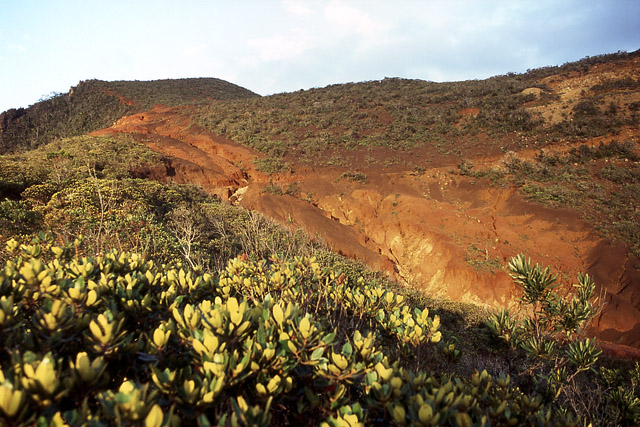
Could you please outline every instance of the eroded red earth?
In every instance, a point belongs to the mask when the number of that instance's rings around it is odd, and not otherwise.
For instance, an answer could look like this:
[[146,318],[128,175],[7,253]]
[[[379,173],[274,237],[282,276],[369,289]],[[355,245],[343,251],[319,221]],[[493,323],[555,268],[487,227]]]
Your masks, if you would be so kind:
[[[628,257],[628,249],[603,240],[575,211],[551,208],[529,202],[511,188],[492,187],[482,181],[450,173],[459,160],[437,158],[424,173],[416,173],[398,166],[385,168],[362,161],[354,168],[367,176],[365,183],[341,177],[343,173],[354,170],[353,162],[349,169],[337,167],[313,167],[293,162],[293,172],[269,176],[255,169],[253,161],[260,153],[208,132],[190,121],[188,108],[157,108],[151,111],[122,118],[112,127],[96,133],[127,133],[165,157],[164,163],[138,173],[143,176],[164,181],[199,184],[207,191],[223,199],[258,211],[290,227],[303,229],[311,236],[317,236],[339,253],[362,260],[374,269],[386,271],[397,280],[428,294],[489,306],[507,305],[515,301],[519,292],[506,273],[498,268],[495,272],[470,265],[468,259],[482,267],[506,262],[514,254],[525,253],[535,261],[567,274],[564,281],[575,281],[577,272],[586,272],[593,276],[601,289],[605,306],[594,327],[595,334],[611,343],[640,347],[640,277],[635,267],[640,261]],[[275,184],[284,187],[297,182],[297,195],[274,195],[264,191],[266,185]],[[499,153],[488,153],[473,159],[475,164],[500,164],[506,155]],[[385,152],[368,151],[367,156],[385,156]],[[533,149],[518,156],[533,156]],[[418,157],[426,153],[410,153]]]

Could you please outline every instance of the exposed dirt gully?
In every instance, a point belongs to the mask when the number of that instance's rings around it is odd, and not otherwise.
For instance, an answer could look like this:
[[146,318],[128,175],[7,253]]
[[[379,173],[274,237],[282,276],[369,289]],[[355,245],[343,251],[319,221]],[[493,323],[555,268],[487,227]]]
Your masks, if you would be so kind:
[[[188,109],[158,107],[151,111],[122,118],[112,127],[95,134],[127,133],[164,156],[164,162],[142,172],[144,176],[163,181],[199,184],[207,191],[223,199],[258,211],[290,227],[303,229],[343,255],[361,260],[372,268],[388,272],[390,276],[427,294],[489,306],[513,304],[519,292],[501,266],[514,254],[524,253],[534,261],[548,265],[566,274],[563,281],[574,283],[576,273],[582,271],[591,274],[601,288],[606,304],[594,327],[594,334],[613,343],[640,347],[640,278],[635,267],[639,260],[627,258],[627,249],[602,240],[576,211],[549,208],[528,202],[512,189],[490,186],[474,179],[450,173],[456,166],[443,161],[420,174],[398,167],[394,169],[363,165],[357,168],[368,177],[364,183],[340,176],[348,169],[294,165],[294,172],[269,176],[255,169],[253,161],[260,153],[213,134],[190,122]],[[297,195],[274,195],[263,190],[269,183],[284,187],[295,182],[298,189]],[[481,159],[486,162],[501,162],[499,157]]]

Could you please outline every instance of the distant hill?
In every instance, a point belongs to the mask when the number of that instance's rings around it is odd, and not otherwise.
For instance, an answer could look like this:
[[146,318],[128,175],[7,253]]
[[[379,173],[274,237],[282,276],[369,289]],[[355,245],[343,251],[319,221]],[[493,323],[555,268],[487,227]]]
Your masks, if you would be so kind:
[[161,80],[151,81],[119,81],[109,82],[97,80],[82,81],[66,94],[60,94],[26,108],[12,109],[0,114],[0,154],[34,148],[56,138],[80,135],[108,126],[122,116],[148,110],[159,104],[175,106],[222,100],[249,98],[260,96],[248,90],[220,79],[210,78]]

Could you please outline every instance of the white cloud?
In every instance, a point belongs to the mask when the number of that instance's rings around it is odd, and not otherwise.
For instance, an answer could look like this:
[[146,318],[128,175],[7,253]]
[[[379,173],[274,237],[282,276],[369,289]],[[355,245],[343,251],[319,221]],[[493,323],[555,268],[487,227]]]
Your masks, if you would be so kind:
[[268,62],[286,59],[290,59],[302,53],[310,47],[310,43],[309,39],[304,32],[298,29],[294,29],[287,34],[278,34],[267,37],[251,39],[247,41],[247,45],[255,50],[253,55],[262,61]]
[[350,6],[339,0],[332,0],[330,4],[324,9],[324,15],[327,22],[346,34],[355,33],[365,37],[375,35],[382,25],[374,20],[369,14],[357,8]]
[[26,51],[25,47],[21,44],[19,43],[5,42],[5,50],[11,52],[24,52]]
[[183,56],[190,57],[192,57],[200,54],[207,50],[208,46],[206,44],[202,43],[201,44],[194,46],[190,46],[187,48],[183,50]]
[[288,12],[294,15],[306,17],[310,16],[316,13],[316,11],[314,8],[310,7],[308,2],[303,2],[299,0],[283,0],[283,5]]

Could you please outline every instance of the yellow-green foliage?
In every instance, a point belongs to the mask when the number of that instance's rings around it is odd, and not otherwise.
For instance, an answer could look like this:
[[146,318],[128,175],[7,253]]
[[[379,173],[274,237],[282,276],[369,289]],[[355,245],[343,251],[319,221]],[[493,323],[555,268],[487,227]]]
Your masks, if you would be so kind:
[[10,240],[6,249],[16,257],[0,270],[0,422],[9,425],[120,425],[209,425],[213,423],[237,425],[263,425],[278,423],[342,425],[387,424],[440,425],[511,424],[570,420],[543,406],[539,397],[523,395],[506,377],[495,379],[485,372],[466,378],[432,375],[403,368],[402,361],[409,353],[426,354],[436,352],[435,345],[441,338],[438,317],[429,317],[428,310],[408,307],[402,296],[361,280],[353,284],[344,276],[322,269],[314,258],[254,260],[235,258],[218,274],[197,274],[179,265],[159,265],[136,254],[113,252],[93,258],[70,257],[68,248],[22,245]]
[[[292,256],[307,252],[316,246],[304,233],[292,233],[260,215],[223,203],[192,185],[167,185],[147,180],[130,178],[136,171],[162,161],[158,155],[126,135],[94,136],[85,135],[57,140],[31,151],[17,155],[0,156],[0,241],[15,238],[26,241],[43,232],[62,245],[75,241],[78,236],[82,236],[78,254],[96,254],[112,248],[141,253],[163,263],[180,258],[195,267],[213,270],[223,268],[228,260],[244,252],[256,258],[267,257],[274,253]],[[0,247],[0,261],[9,260]]]
[[54,183],[59,187],[74,180],[86,177],[90,168],[99,177],[120,178],[129,177],[136,168],[161,162],[161,156],[126,135],[102,136],[83,135],[69,138],[57,139],[50,143],[28,152],[0,157],[0,164],[2,168],[0,175],[0,182],[13,183],[19,185],[24,189],[30,185],[47,181]]

